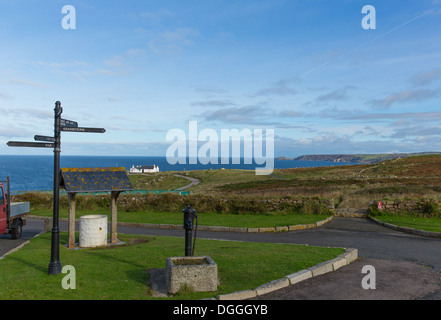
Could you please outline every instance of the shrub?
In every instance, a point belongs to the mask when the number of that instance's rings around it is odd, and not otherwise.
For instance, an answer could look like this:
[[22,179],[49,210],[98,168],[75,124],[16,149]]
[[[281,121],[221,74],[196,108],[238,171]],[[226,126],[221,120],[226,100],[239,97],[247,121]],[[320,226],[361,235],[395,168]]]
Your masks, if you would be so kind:
[[[199,212],[210,212],[240,214],[326,214],[332,214],[318,198],[294,199],[290,197],[281,198],[277,197],[271,198],[234,195],[230,196],[220,196],[196,194],[182,196],[174,193],[164,193],[162,194],[151,194],[141,195],[121,194],[118,199],[117,205],[119,210],[129,212],[149,211],[166,212],[180,212],[189,204]],[[110,209],[110,195],[97,195],[87,194],[87,195],[76,195],[76,209],[83,210]],[[13,201],[26,201],[31,203],[31,207],[37,209],[51,209],[53,204],[53,198],[51,193],[28,193],[15,196]],[[60,208],[68,208],[68,197],[64,195],[60,197]]]
[[53,197],[51,193],[40,193],[34,192],[36,193],[26,193],[22,194],[14,195],[11,196],[11,201],[14,202],[30,202],[31,207],[48,208],[52,208],[53,202]]
[[437,204],[431,201],[425,201],[419,204],[421,212],[424,214],[431,217],[437,216],[439,213],[439,208]]
[[266,206],[264,205],[262,201],[251,200],[245,201],[239,198],[237,198],[232,201],[231,206],[231,213],[238,214],[264,214],[268,211],[267,210]]
[[299,211],[300,214],[310,214],[323,215],[330,214],[330,210],[323,205],[323,204],[316,200],[306,200],[300,208]]
[[381,216],[382,214],[382,213],[378,208],[377,202],[374,202],[369,206],[367,210],[367,214],[371,216]]

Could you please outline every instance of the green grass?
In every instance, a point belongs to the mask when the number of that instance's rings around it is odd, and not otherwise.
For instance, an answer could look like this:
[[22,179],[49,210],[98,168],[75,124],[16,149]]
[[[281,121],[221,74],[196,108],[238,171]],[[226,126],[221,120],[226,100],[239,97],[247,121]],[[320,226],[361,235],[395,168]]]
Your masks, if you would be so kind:
[[231,169],[225,170],[220,169],[216,170],[197,170],[188,172],[188,176],[193,177],[199,179],[201,183],[189,189],[193,193],[205,193],[203,194],[217,193],[217,187],[238,182],[247,182],[251,181],[256,182],[268,181],[277,179],[269,175],[256,175],[255,170],[245,170]]
[[[24,247],[0,260],[1,285],[0,290],[0,299],[47,300],[144,300],[152,299],[151,289],[148,285],[148,269],[157,268],[165,268],[166,257],[182,256],[184,249],[184,239],[170,237],[132,236],[119,234],[119,240],[134,244],[97,249],[69,250],[63,246],[67,241],[67,233],[61,232],[60,237],[60,260],[63,265],[71,265],[75,267],[76,275],[76,290],[63,290],[61,283],[66,274],[52,275],[47,274],[50,257],[50,232],[33,239]],[[173,299],[200,299],[242,290],[252,289],[265,283],[334,258],[345,251],[340,248],[327,248],[297,245],[215,241],[216,240],[198,240],[196,244],[195,255],[210,255],[218,266],[220,285],[217,292],[209,293],[179,292]]]
[[441,232],[441,218],[437,217],[425,217],[406,214],[399,214],[383,213],[375,218],[383,222],[403,227],[408,227],[420,230],[435,232]]
[[[346,198],[352,200],[341,204],[346,207],[359,203],[365,207],[367,196],[372,200],[378,198],[400,198],[404,197],[415,198],[423,197],[437,199],[441,199],[441,192],[439,188],[441,184],[441,155],[420,155],[371,164],[312,168],[275,169],[272,176],[257,177],[252,170],[248,172],[237,170],[210,170],[190,172],[189,174],[203,180],[200,184],[188,190],[195,193],[206,193],[224,196],[233,194],[243,196],[267,197],[288,196],[295,195],[301,197],[332,197],[336,199]],[[278,179],[273,176],[284,178]],[[366,195],[366,191],[370,192]]]
[[[199,225],[212,226],[239,227],[247,227],[251,228],[262,227],[273,227],[304,224],[309,224],[326,219],[330,215],[294,214],[255,215],[246,215],[210,213],[198,213]],[[183,214],[180,212],[159,212],[153,211],[131,212],[127,212],[120,210],[118,213],[118,222],[162,224],[174,224],[178,225],[183,223]],[[76,217],[78,220],[81,215],[92,214],[102,214],[110,217],[110,210],[100,209],[95,210],[76,210]],[[52,217],[52,210],[48,209],[31,209],[31,215]],[[64,208],[60,208],[60,218],[68,218],[68,210]]]
[[171,190],[188,185],[190,182],[189,180],[181,177],[175,176],[179,172],[161,172],[163,173],[149,174],[130,174],[128,175],[134,189],[137,190]]

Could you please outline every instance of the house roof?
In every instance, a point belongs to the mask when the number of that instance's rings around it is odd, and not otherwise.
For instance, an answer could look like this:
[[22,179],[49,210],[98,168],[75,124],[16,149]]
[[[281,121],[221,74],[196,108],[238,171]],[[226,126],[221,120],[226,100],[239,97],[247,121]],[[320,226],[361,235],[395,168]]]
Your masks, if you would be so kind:
[[135,169],[153,169],[157,166],[153,165],[146,165],[142,166],[135,166]]

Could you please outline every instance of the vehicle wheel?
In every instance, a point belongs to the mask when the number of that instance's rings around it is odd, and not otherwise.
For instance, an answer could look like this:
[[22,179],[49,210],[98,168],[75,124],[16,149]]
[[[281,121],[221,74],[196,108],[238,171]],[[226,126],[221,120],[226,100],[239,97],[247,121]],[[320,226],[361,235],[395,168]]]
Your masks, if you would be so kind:
[[22,222],[20,221],[19,223],[18,221],[17,228],[15,228],[11,229],[11,235],[12,239],[19,239],[21,237],[22,231]]

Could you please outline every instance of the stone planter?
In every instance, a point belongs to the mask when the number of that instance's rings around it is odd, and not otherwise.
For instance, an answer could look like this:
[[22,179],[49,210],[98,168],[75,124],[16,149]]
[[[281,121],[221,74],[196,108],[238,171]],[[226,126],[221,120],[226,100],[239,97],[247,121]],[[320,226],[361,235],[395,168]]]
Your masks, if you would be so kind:
[[218,286],[218,271],[217,264],[208,256],[201,256],[197,257],[169,257],[166,261],[165,280],[167,289],[170,294],[176,294],[184,285],[196,292],[201,292],[216,291]]
[[107,246],[107,233],[108,217],[105,215],[88,215],[84,216],[81,216],[79,222],[79,247],[88,248],[103,246]]

